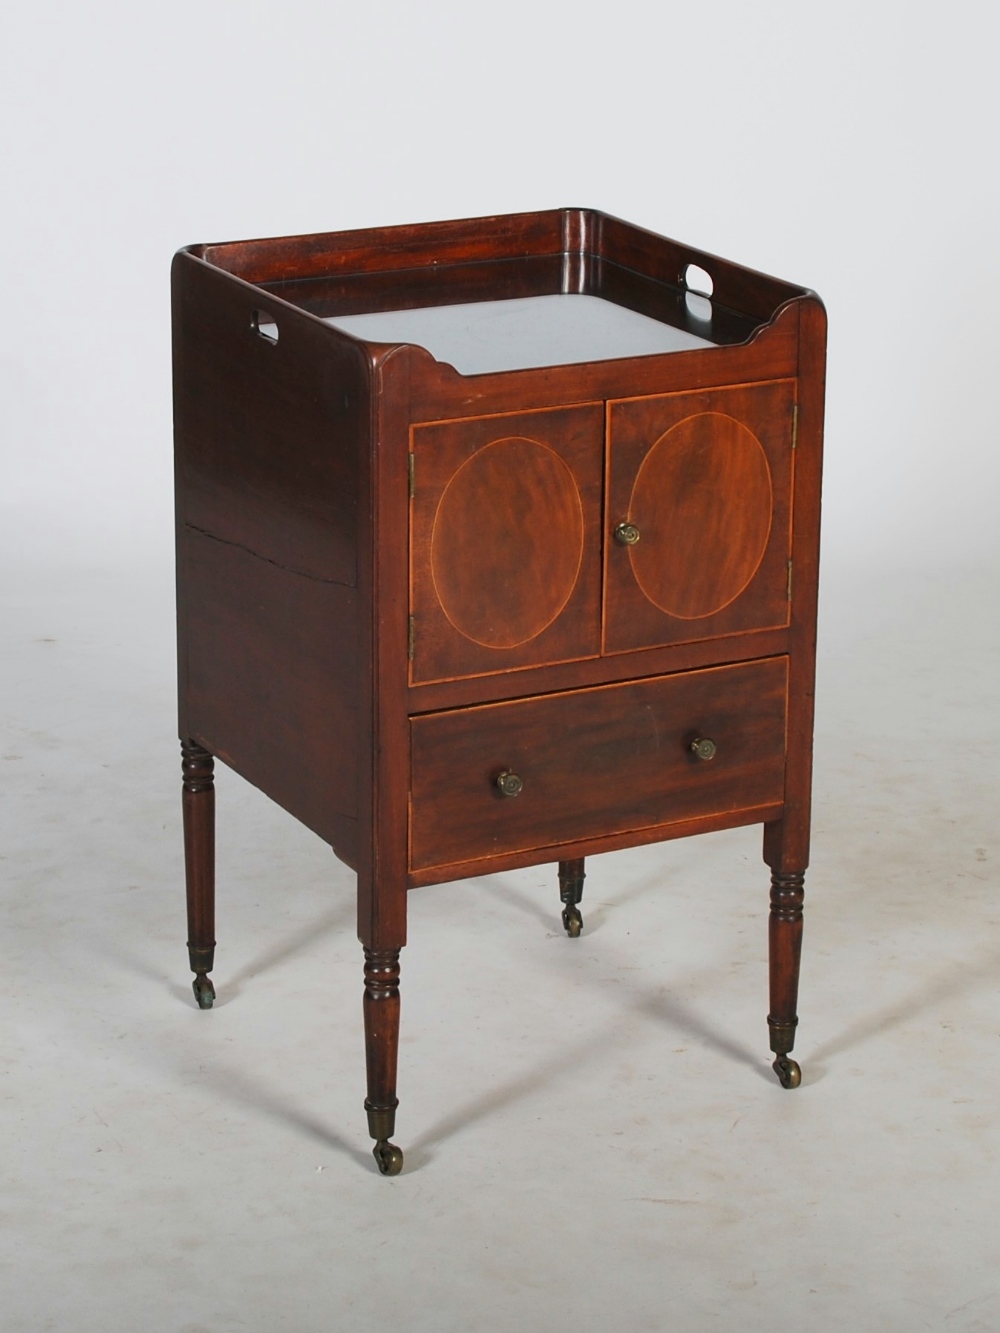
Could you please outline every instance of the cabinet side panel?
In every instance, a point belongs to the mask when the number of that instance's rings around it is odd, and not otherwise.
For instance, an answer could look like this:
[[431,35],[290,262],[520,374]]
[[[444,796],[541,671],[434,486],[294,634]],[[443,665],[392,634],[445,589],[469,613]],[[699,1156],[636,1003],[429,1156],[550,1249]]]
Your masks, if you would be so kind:
[[269,345],[249,323],[259,293],[183,254],[174,266],[175,409],[180,732],[198,740],[326,840],[353,866],[357,859],[359,716],[367,658],[361,652],[356,583],[360,455],[368,447],[369,409],[367,365],[357,348],[296,311],[278,310],[278,343]]
[[357,702],[351,683],[357,674],[357,611],[355,590],[319,582],[280,568],[230,544],[186,528],[181,535],[180,563],[186,588],[187,669],[186,714],[188,733],[342,852],[344,818],[354,822],[358,813],[356,769],[359,732]]
[[281,303],[268,303],[268,296],[184,253],[174,263],[174,356],[178,494],[185,523],[242,546],[288,569],[347,586],[357,583],[358,439],[368,435],[368,367],[361,349],[336,331]]

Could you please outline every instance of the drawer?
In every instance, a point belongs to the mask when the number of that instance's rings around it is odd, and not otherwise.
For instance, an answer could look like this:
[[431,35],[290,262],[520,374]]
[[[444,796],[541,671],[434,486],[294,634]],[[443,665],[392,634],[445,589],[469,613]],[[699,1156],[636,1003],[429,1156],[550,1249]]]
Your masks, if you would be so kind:
[[[781,657],[411,718],[411,867],[413,871],[599,837],[780,803],[783,799],[787,671],[787,658]],[[690,748],[696,739],[714,742],[713,757],[700,759]],[[506,773],[520,781],[516,794],[505,795],[497,782]]]

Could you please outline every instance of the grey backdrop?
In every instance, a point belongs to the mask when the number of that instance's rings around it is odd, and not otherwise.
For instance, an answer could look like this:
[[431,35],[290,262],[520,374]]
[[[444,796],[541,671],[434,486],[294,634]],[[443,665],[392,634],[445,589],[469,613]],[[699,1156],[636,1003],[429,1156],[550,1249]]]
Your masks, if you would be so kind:
[[877,3],[615,3],[330,3],[197,0],[142,6],[99,0],[87,7],[42,0],[7,13],[0,57],[0,116],[4,145],[2,358],[3,474],[0,515],[17,546],[80,559],[169,558],[169,257],[180,244],[565,205],[589,204],[820,291],[831,312],[826,559],[901,565],[978,562],[1000,548],[993,499],[1000,473],[991,383],[998,347],[996,93],[997,10],[978,4]]

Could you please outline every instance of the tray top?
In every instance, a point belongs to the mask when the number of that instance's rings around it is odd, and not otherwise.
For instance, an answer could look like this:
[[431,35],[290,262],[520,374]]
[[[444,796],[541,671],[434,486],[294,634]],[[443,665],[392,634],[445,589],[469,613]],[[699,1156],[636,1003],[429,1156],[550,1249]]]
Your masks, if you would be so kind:
[[412,343],[424,347],[440,362],[448,363],[464,376],[675,352],[715,346],[715,342],[600,298],[578,294],[553,294],[528,297],[330,317],[326,322],[354,336],[371,341]]

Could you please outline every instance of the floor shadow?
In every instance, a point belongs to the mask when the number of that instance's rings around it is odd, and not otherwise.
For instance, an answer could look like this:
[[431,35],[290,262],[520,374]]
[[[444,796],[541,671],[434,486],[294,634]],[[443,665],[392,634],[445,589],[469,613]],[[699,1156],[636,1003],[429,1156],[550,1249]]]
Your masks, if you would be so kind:
[[602,1035],[591,1032],[582,1040],[568,1047],[562,1047],[559,1055],[553,1057],[549,1054],[530,1069],[495,1089],[454,1110],[436,1124],[423,1132],[411,1144],[414,1168],[433,1159],[431,1148],[444,1142],[473,1123],[487,1118],[552,1082],[562,1074],[594,1059],[604,1049],[604,1043],[619,1035],[616,1025],[608,1027]]
[[[655,992],[635,985],[624,972],[615,983],[616,993],[629,997],[629,1006],[635,1011],[643,1013],[658,1023],[666,1025],[733,1061],[751,1068],[769,1081],[774,1075],[762,1071],[761,1059],[753,1051],[734,1040],[687,1003],[667,993],[659,986]],[[576,958],[571,959],[568,951],[559,959],[560,965],[569,966],[572,962],[574,979],[605,988],[607,983],[603,979],[595,977],[589,972],[594,960],[584,956],[584,968],[580,968]],[[686,975],[689,984],[704,976],[706,988],[712,984],[715,969],[706,968],[700,973]],[[616,963],[613,949],[603,953],[599,964],[602,970]]]
[[731,1061],[748,1067],[768,1082],[772,1082],[774,1076],[755,1052],[740,1044],[718,1029],[689,1006],[673,997],[657,995],[636,998],[633,1007],[660,1023],[665,1024],[699,1042],[704,1046],[724,1056]]
[[[620,1023],[616,1022],[597,1033],[591,1030],[583,1040],[561,1050],[554,1058],[550,1053],[529,1071],[455,1110],[415,1139],[408,1150],[407,1167],[414,1169],[433,1157],[432,1148],[450,1138],[473,1122],[485,1119],[556,1080],[562,1074],[604,1055],[608,1044],[613,1043],[620,1048],[622,1043]],[[748,1067],[766,1083],[774,1083],[774,1076],[767,1063],[720,1031],[685,1004],[673,998],[643,994],[632,986],[628,1007],[697,1041],[730,1060]]]
[[581,904],[581,910],[584,914],[584,932],[589,935],[594,935],[600,931],[610,916],[634,901],[640,900],[657,891],[662,891],[665,877],[663,872],[655,872],[634,880],[628,888],[615,894],[613,898],[600,898],[596,896],[596,887],[589,876],[587,882],[591,887],[591,895],[588,901],[585,884],[584,900]]
[[281,940],[273,943],[229,975],[225,983],[227,992],[234,996],[239,995],[242,984],[274,968],[307,948],[323,936],[338,932],[355,920],[356,906],[353,899],[330,910],[318,919],[301,927]]
[[557,879],[554,874],[553,908],[547,911],[542,903],[504,880],[501,876],[496,876],[480,881],[482,888],[494,898],[532,918],[551,930],[554,922],[561,929],[560,915],[562,907],[559,897]]
[[882,1009],[853,1022],[838,1035],[817,1046],[812,1053],[812,1060],[821,1061],[848,1051],[912,1019],[916,1015],[972,989],[983,978],[996,978],[1000,973],[1000,951],[993,949],[977,962],[971,960],[954,962],[908,994]]
[[[600,1032],[589,1032],[584,1039],[536,1063],[532,1068],[448,1114],[406,1146],[406,1171],[413,1174],[434,1159],[433,1149],[476,1121],[484,1120],[558,1079],[561,1075],[603,1055],[609,1043],[621,1044],[621,1025],[617,1021]],[[849,1025],[842,1033],[813,1049],[805,1075],[807,1085],[824,1077],[823,1062],[861,1044],[970,989],[981,980],[1000,974],[1000,951],[994,949],[975,960],[951,964],[926,983],[890,1005]],[[775,1082],[768,1062],[715,1026],[693,1007],[673,996],[647,991],[622,979],[615,988],[625,1006],[751,1070],[766,1084]],[[202,1078],[217,1094],[299,1128],[327,1148],[344,1153],[373,1172],[378,1171],[370,1154],[357,1148],[320,1121],[244,1073],[216,1070],[203,1071]],[[233,981],[247,980],[290,957],[321,935],[340,928],[347,922],[347,909],[339,908],[258,956],[231,977],[226,989],[233,992]],[[535,903],[512,886],[492,884],[491,891],[536,916]],[[189,989],[171,983],[171,990],[193,1003]],[[574,976],[598,983],[574,962]],[[152,969],[136,965],[139,971],[163,981]]]
[[[191,983],[193,974],[190,981],[180,981],[174,976],[153,965],[151,961],[143,956],[122,948],[118,945],[109,947],[103,940],[99,946],[95,943],[94,951],[106,959],[112,957],[125,968],[133,974],[166,990],[178,1001],[185,1002],[191,1007],[197,1007]],[[181,976],[186,963],[182,949],[178,971]]]
[[[221,1008],[239,995],[244,984],[301,952],[322,936],[336,933],[354,921],[356,909],[353,900],[329,911],[316,920],[301,927],[281,940],[273,943],[250,960],[219,980],[217,972],[211,974],[219,992],[214,1007]],[[146,957],[116,946],[109,951],[118,961],[135,974],[166,988],[176,998],[197,1007],[190,981],[183,982],[155,967]],[[182,948],[179,954],[178,972],[185,966],[186,959]],[[108,957],[109,949],[102,941],[101,952]]]
[[293,1126],[327,1149],[341,1153],[375,1173],[379,1171],[370,1152],[360,1149],[308,1112],[301,1109],[262,1082],[251,1078],[243,1071],[216,1065],[199,1070],[199,1083],[220,1098],[247,1108],[281,1124]]

